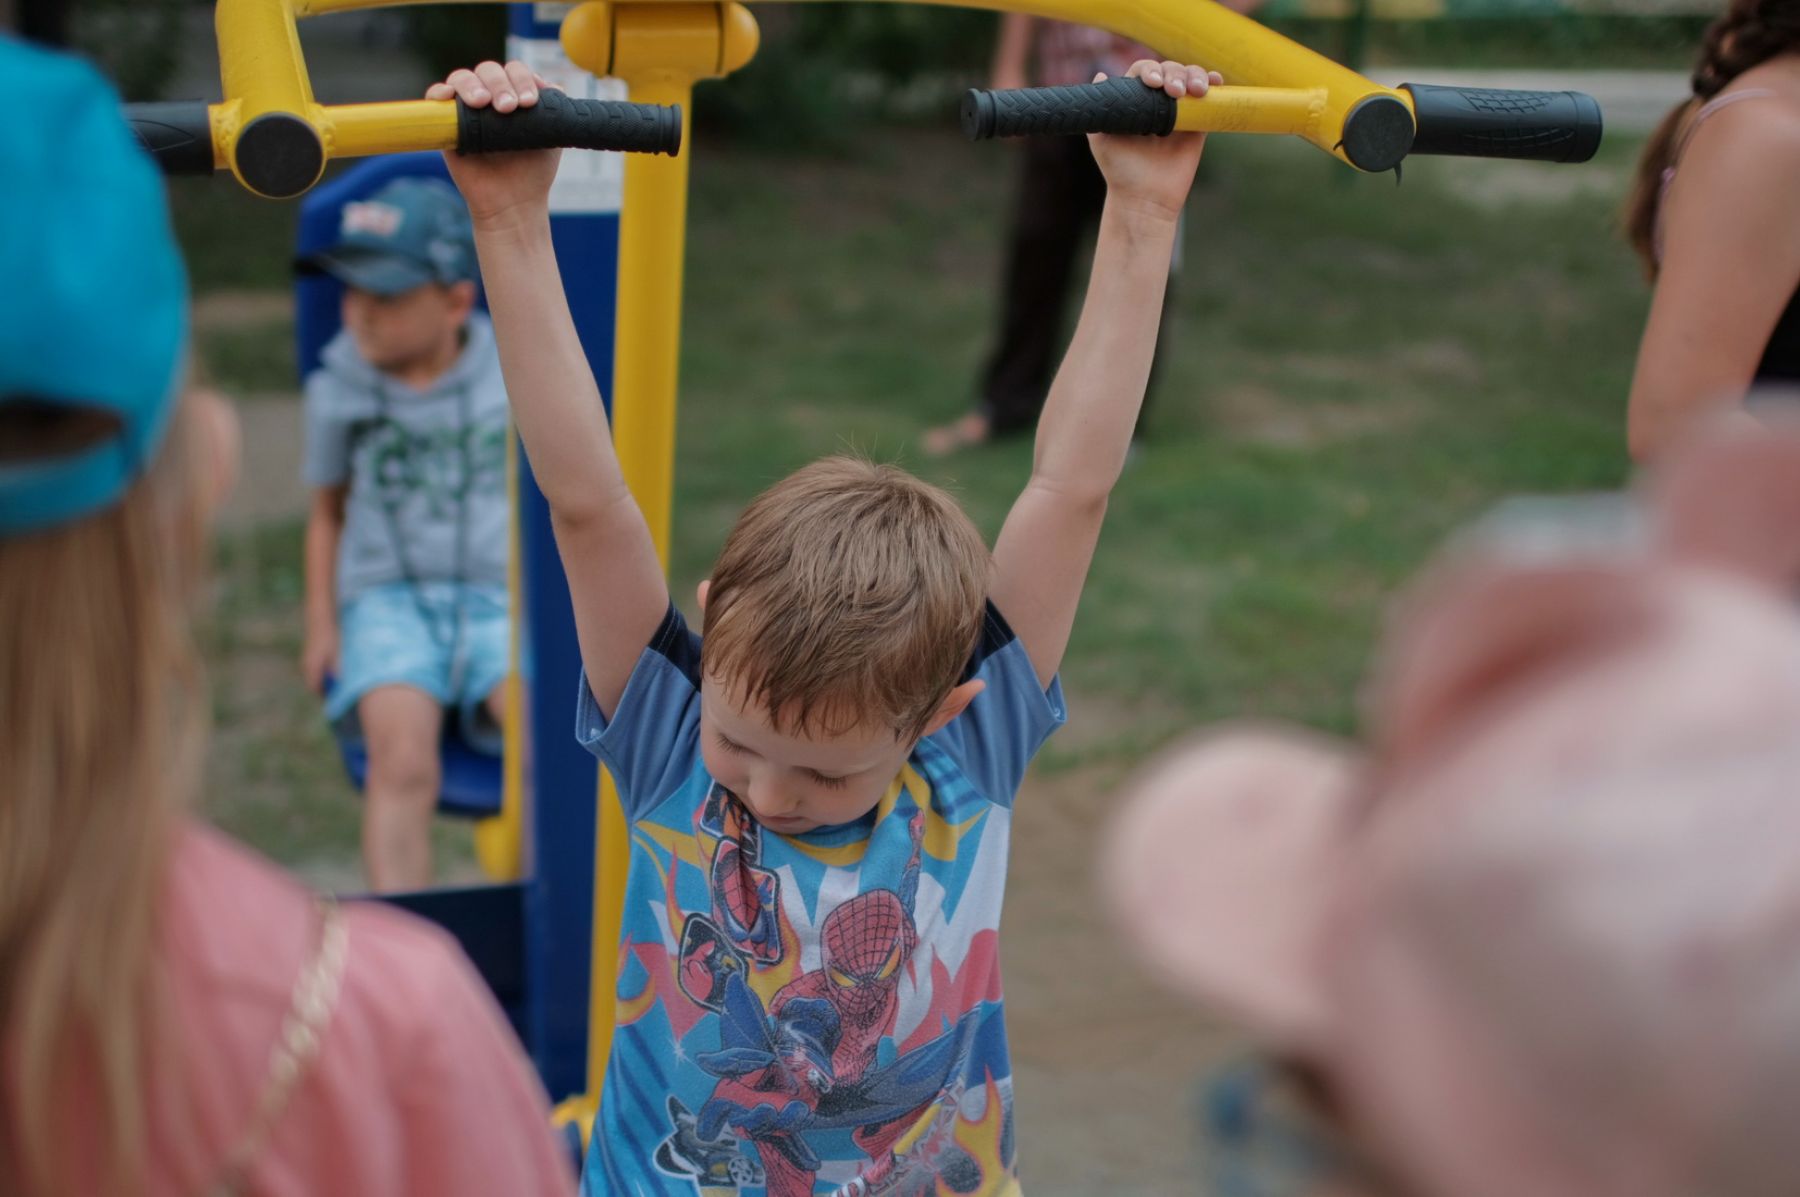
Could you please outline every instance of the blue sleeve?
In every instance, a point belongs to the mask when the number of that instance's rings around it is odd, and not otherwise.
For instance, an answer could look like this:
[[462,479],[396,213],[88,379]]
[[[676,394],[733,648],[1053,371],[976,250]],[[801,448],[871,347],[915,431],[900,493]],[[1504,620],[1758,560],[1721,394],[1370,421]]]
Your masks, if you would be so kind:
[[308,376],[305,387],[304,418],[305,432],[302,471],[303,482],[310,487],[331,487],[347,483],[350,473],[350,439],[348,423],[335,413],[326,392],[333,384],[323,371],[317,370]]
[[661,625],[637,661],[610,722],[602,715],[583,671],[579,685],[575,738],[607,767],[616,782],[627,818],[636,819],[649,812],[688,778],[699,755],[700,692],[699,687],[700,638],[690,630],[672,603]]
[[1030,762],[1050,735],[1067,720],[1060,678],[1054,678],[1048,690],[1042,687],[1025,649],[996,608],[989,603],[981,639],[964,680],[981,680],[987,684],[963,713],[932,737],[957,763],[989,800],[1009,808]]

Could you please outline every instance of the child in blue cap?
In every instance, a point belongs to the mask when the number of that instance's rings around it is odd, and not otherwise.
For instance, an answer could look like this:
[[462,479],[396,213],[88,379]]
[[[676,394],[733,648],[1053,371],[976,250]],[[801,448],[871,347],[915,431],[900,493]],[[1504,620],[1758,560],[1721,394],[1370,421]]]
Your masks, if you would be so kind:
[[572,1170],[549,1130],[547,1100],[491,998],[451,939],[407,915],[371,902],[340,910],[190,815],[201,786],[209,717],[205,679],[193,632],[209,546],[207,523],[236,469],[235,425],[224,402],[183,389],[189,307],[161,181],[120,117],[118,96],[88,67],[0,36],[0,76],[32,98],[35,116],[0,137],[0,440],[0,917],[0,1194],[130,1193],[153,1197],[214,1193],[573,1194]]
[[458,721],[465,739],[498,751],[503,682],[508,667],[506,399],[490,324],[476,309],[476,268],[469,216],[458,193],[441,179],[401,178],[343,209],[339,241],[303,263],[343,282],[343,329],[323,350],[322,364],[307,380],[304,480],[314,490],[306,534],[306,632],[302,666],[309,685],[326,696],[326,716],[345,734],[363,739],[369,752],[362,842],[366,878],[375,890],[420,889],[431,880],[430,824],[440,785],[439,742],[445,717]]

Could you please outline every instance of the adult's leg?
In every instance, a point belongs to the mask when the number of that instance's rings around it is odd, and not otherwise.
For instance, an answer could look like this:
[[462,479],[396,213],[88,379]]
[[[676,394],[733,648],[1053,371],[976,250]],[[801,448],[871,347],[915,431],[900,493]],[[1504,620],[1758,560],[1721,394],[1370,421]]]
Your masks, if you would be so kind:
[[981,374],[978,409],[952,423],[927,432],[924,449],[934,456],[999,435],[1029,430],[1035,425],[1055,366],[1074,254],[1084,228],[1089,187],[1086,172],[1098,176],[1083,138],[1039,137],[1026,139],[1019,147],[1020,170],[1002,276],[996,337]]
[[440,744],[443,710],[430,694],[408,685],[383,685],[369,691],[358,703],[358,714],[366,744],[369,761],[364,793],[363,854],[366,878],[373,891],[417,890],[431,883],[431,827],[441,783]]
[[1025,142],[1020,185],[1006,260],[1000,331],[982,379],[982,400],[995,434],[1034,428],[1058,362],[1075,256],[1084,234],[1097,218],[1104,197],[1104,182],[1083,137],[1037,137]]

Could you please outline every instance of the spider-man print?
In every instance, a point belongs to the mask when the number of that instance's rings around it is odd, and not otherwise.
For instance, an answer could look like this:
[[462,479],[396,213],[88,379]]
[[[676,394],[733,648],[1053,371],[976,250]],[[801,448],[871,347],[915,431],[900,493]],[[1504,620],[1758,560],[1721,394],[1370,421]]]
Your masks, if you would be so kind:
[[[891,1166],[893,1144],[940,1093],[943,1047],[956,1038],[948,1035],[882,1070],[883,1085],[866,1088],[883,1039],[892,1032],[898,1008],[898,984],[919,941],[913,911],[919,880],[924,814],[915,810],[907,824],[912,848],[898,890],[877,889],[858,894],[833,908],[820,927],[821,966],[778,990],[766,1013],[745,978],[764,940],[746,935],[746,893],[755,897],[755,919],[775,920],[780,909],[778,881],[753,863],[762,830],[730,793],[716,786],[703,811],[701,826],[720,835],[711,870],[713,905],[725,932],[702,914],[688,918],[682,937],[679,983],[690,999],[721,1015],[721,1048],[697,1061],[719,1080],[712,1097],[699,1111],[692,1130],[704,1140],[713,1141],[728,1130],[758,1145],[770,1197],[810,1195],[819,1161],[799,1133],[817,1125],[820,1103],[829,1101],[835,1125],[854,1127],[853,1138],[882,1172]],[[771,931],[779,959],[779,922]]]
[[676,1103],[671,1106],[672,1132],[656,1153],[659,1166],[677,1175],[700,1175],[693,1161],[704,1158],[715,1176],[723,1164],[744,1171],[730,1151],[727,1134],[756,1145],[768,1197],[807,1197],[813,1192],[820,1160],[803,1136],[805,1131],[852,1127],[854,1140],[874,1162],[859,1180],[858,1193],[879,1193],[896,1168],[892,1147],[945,1092],[946,1079],[956,1058],[966,1053],[977,1021],[971,1011],[953,1029],[887,1065],[851,1081],[833,1074],[831,1059],[841,1028],[831,1003],[803,996],[790,999],[778,1015],[767,1014],[740,974],[727,979],[721,1013],[721,1050],[700,1055],[696,1063],[719,1079],[709,1100],[691,1117]]
[[783,953],[780,925],[779,882],[774,874],[760,865],[762,828],[728,789],[714,784],[701,813],[700,828],[718,838],[709,876],[715,916],[731,942],[760,964],[778,963]]

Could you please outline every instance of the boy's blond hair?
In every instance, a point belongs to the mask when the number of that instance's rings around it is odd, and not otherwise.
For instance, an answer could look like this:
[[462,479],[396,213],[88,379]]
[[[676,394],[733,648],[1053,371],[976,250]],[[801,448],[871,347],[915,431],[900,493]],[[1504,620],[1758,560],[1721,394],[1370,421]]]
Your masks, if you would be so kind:
[[918,739],[970,660],[984,617],[991,557],[977,529],[951,496],[894,466],[838,455],[809,465],[765,491],[749,505],[728,536],[715,567],[705,609],[702,670],[764,708],[784,730],[838,734],[855,727],[888,727],[902,740]]

